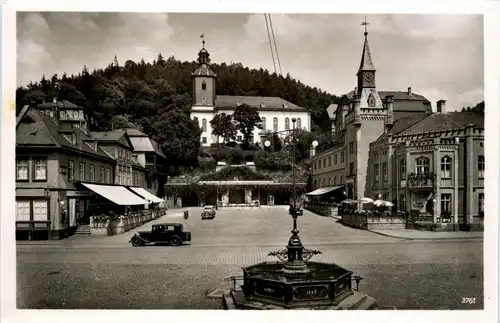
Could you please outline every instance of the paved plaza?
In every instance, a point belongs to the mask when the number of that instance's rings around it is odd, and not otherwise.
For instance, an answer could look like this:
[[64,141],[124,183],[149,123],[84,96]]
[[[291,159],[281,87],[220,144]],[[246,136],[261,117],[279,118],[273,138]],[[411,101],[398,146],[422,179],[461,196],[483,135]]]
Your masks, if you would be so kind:
[[[241,267],[262,261],[276,259],[267,256],[268,252],[286,247],[293,221],[284,206],[251,210],[219,210],[214,220],[200,220],[200,208],[192,208],[190,219],[184,220],[179,210],[169,210],[168,215],[120,235],[108,237],[87,236],[79,239],[75,238],[52,244],[34,243],[17,245],[17,264],[18,308],[91,308],[217,309],[222,307],[221,300],[207,297],[209,293],[218,288],[229,288],[231,282],[225,279],[232,275],[241,275]],[[483,281],[483,242],[477,240],[412,241],[388,237],[362,230],[345,227],[334,219],[320,216],[307,212],[298,220],[300,235],[306,248],[318,249],[324,252],[313,260],[334,262],[365,278],[359,287],[382,304],[390,304],[402,309],[482,309]],[[133,247],[127,242],[137,230],[149,230],[152,224],[163,222],[182,222],[193,235],[192,243],[181,247],[159,246]],[[461,297],[476,297],[476,304],[461,304]]]

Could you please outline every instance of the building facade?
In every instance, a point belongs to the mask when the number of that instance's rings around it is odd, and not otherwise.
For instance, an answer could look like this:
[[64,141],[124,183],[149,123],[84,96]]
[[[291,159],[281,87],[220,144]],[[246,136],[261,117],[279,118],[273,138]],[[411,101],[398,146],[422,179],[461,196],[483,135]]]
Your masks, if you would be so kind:
[[[212,134],[212,130],[210,122],[216,114],[221,113],[232,115],[237,107],[244,104],[257,109],[262,120],[263,130],[255,128],[253,135],[252,142],[257,143],[264,141],[266,129],[278,133],[281,137],[285,137],[292,126],[291,119],[296,117],[296,128],[311,130],[311,113],[306,109],[277,97],[232,96],[222,95],[217,95],[216,90],[216,83],[217,75],[210,67],[210,55],[207,50],[203,47],[198,54],[198,68],[192,73],[193,85],[193,105],[191,111],[191,119],[197,119],[202,130],[201,138],[200,138],[202,146],[209,146],[214,143],[217,143],[217,137]],[[243,138],[242,134],[238,133],[236,137],[236,142],[242,142]],[[222,137],[218,140],[222,142]]]
[[[462,226],[472,230],[482,229],[484,216],[484,176],[485,172],[484,141],[484,115],[476,112],[438,112],[420,120],[414,118],[410,121],[402,119],[377,140],[370,144],[370,156],[368,177],[371,190],[368,196],[393,201],[399,209],[410,212],[430,223],[448,226],[455,230]],[[438,101],[438,111],[444,111],[444,101]]]

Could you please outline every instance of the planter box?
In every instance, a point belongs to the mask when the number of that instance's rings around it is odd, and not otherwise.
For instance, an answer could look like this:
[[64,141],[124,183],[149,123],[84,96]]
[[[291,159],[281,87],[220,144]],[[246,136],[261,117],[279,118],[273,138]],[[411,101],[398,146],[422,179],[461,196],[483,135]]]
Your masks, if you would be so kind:
[[404,229],[406,225],[406,218],[396,217],[374,216],[369,216],[365,214],[359,214],[341,213],[342,221],[346,224],[350,226],[367,230],[390,229]]

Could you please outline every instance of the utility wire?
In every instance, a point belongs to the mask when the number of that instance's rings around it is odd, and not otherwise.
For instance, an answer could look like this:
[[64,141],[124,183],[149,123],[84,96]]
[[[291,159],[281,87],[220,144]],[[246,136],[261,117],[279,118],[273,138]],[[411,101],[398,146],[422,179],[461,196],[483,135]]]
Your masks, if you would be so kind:
[[280,72],[281,77],[282,75],[282,71],[279,57],[278,50],[276,43],[274,32],[274,31],[270,14],[267,14],[269,19],[270,29],[271,27],[272,36],[274,44],[275,52],[276,50],[276,55],[278,63],[279,70]]
[[274,53],[271,40],[271,35],[269,30],[269,26],[267,14],[265,14],[266,27],[268,36],[269,44],[271,52],[273,63],[274,68],[276,75],[277,73],[276,64],[274,56]]

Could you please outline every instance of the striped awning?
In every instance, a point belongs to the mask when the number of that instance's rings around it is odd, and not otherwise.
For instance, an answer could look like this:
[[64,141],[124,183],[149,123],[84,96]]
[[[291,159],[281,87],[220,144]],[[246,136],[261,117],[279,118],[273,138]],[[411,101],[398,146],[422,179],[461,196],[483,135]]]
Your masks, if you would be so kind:
[[103,185],[91,184],[83,183],[81,184],[98,194],[116,204],[121,205],[135,205],[148,204],[149,202],[135,194],[123,186],[119,186]]
[[305,194],[308,196],[317,196],[322,195],[327,193],[332,192],[339,189],[345,187],[342,185],[339,186],[323,187],[315,190]]

